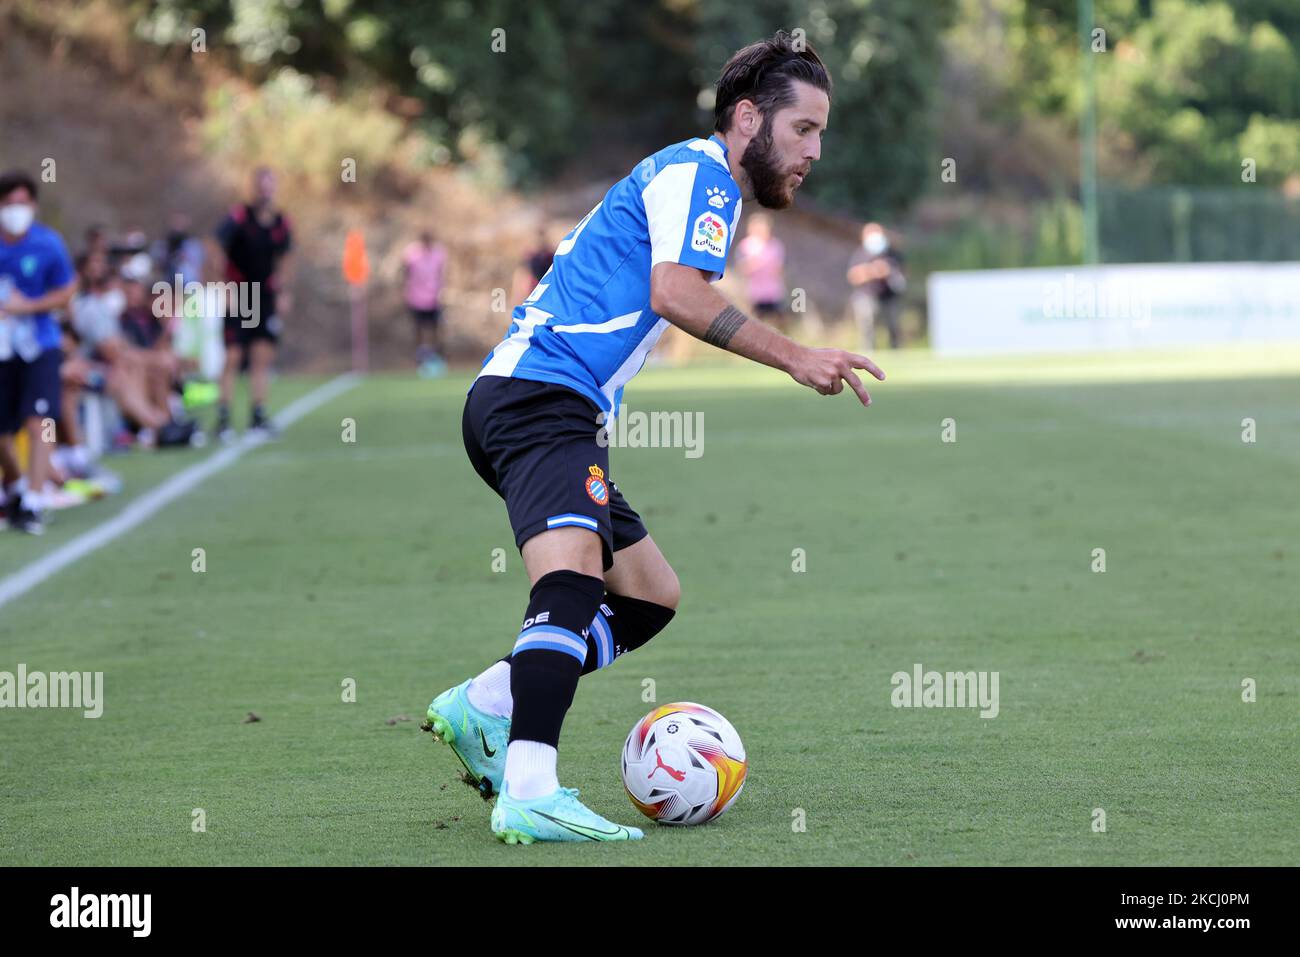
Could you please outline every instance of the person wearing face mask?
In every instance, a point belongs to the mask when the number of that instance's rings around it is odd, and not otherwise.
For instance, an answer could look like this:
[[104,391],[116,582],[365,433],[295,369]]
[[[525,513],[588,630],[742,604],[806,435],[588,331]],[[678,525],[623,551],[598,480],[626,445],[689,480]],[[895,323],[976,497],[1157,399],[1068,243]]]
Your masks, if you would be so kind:
[[[3,474],[3,508],[9,527],[32,534],[43,533],[44,490],[50,475],[51,442],[47,441],[47,423],[61,419],[60,361],[61,331],[52,313],[67,306],[75,290],[76,279],[65,243],[55,230],[35,221],[38,188],[35,180],[21,171],[0,174],[0,470]],[[20,475],[12,437],[20,428],[27,431],[30,453],[26,477]]]
[[851,305],[863,349],[875,349],[875,331],[878,320],[883,320],[889,334],[891,348],[899,348],[902,343],[899,317],[903,291],[906,287],[901,255],[892,248],[887,233],[880,224],[872,222],[863,226],[861,243],[852,256],[847,271],[847,280],[852,288]]

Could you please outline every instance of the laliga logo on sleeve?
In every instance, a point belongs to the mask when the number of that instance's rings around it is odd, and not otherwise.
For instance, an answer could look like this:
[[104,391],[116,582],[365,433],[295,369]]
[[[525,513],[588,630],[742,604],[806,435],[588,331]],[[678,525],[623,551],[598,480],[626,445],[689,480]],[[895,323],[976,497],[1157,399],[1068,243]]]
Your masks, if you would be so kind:
[[711,212],[706,211],[696,219],[692,233],[691,248],[697,251],[706,251],[716,256],[725,256],[728,227],[718,216]]
[[593,465],[588,468],[590,474],[585,483],[587,494],[597,504],[603,506],[609,502],[609,490],[605,480],[604,472],[599,466]]

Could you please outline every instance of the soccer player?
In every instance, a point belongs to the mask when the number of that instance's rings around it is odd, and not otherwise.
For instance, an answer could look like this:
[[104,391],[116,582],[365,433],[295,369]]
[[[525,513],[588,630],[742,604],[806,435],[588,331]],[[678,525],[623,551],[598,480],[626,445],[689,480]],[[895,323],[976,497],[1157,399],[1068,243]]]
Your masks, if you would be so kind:
[[832,349],[808,349],[744,314],[710,287],[722,274],[744,195],[771,209],[787,208],[819,155],[830,106],[831,78],[816,53],[781,31],[732,55],[717,84],[715,134],[674,144],[641,161],[558,245],[552,267],[514,313],[507,334],[487,358],[467,398],[462,430],[470,460],[481,478],[503,498],[531,583],[530,600],[510,656],[432,700],[426,727],[451,746],[484,797],[497,793],[490,829],[505,842],[640,839],[641,830],[612,823],[584,806],[557,778],[557,744],[580,676],[610,665],[618,656],[643,646],[673,618],[680,594],[678,578],[610,476],[607,442],[598,441],[598,427],[618,409],[623,390],[670,322],[708,343],[784,371],[821,394],[838,394],[847,382],[865,406],[871,401],[854,369],[864,369],[880,380],[885,374],[866,357]]
[[[290,309],[290,294],[286,286],[286,264],[293,237],[288,217],[275,206],[276,178],[270,168],[260,167],[253,174],[253,202],[234,207],[218,228],[217,237],[226,258],[226,280],[237,285],[236,308],[228,308],[224,322],[226,356],[220,382],[220,396],[216,431],[221,442],[233,441],[229,409],[235,379],[247,355],[252,406],[249,430],[270,436],[273,428],[264,410],[268,395],[269,372],[282,329],[282,318]],[[246,315],[243,306],[257,303],[256,315]]]

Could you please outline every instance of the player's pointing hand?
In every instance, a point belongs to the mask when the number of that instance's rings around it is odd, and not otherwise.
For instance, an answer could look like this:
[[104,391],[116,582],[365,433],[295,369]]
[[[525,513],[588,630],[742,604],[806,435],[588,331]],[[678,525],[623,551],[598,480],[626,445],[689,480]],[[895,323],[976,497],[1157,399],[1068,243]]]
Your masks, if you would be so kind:
[[825,395],[839,394],[843,388],[843,383],[847,382],[864,406],[870,405],[871,398],[854,369],[865,370],[878,380],[883,381],[886,374],[868,357],[835,349],[811,349],[803,348],[796,356],[788,372],[796,381]]

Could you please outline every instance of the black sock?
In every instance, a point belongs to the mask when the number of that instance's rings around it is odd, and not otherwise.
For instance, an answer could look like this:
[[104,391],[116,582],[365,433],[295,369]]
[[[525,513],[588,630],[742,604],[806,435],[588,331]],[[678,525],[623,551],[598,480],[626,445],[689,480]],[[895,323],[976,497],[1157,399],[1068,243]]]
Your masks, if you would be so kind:
[[253,426],[259,426],[265,424],[265,411],[263,405],[259,403],[255,403],[252,407],[251,418],[251,422]]
[[588,653],[582,669],[583,676],[609,665],[618,657],[643,646],[664,628],[675,615],[675,609],[637,598],[607,593],[587,635]]
[[[665,628],[675,615],[675,609],[644,600],[606,592],[597,616],[593,616],[592,626],[588,631],[586,640],[588,651],[581,672],[584,676],[610,664],[618,657],[643,646]],[[607,643],[597,624],[597,620],[606,628],[611,640]],[[512,655],[507,655],[498,660],[512,664]]]
[[220,431],[229,426],[229,405],[223,402],[218,404],[217,421],[217,430]]
[[557,747],[564,716],[572,703],[581,671],[587,656],[587,633],[604,593],[602,579],[562,569],[542,576],[532,588],[526,617],[511,657],[511,693],[514,703],[510,739],[534,741]]

